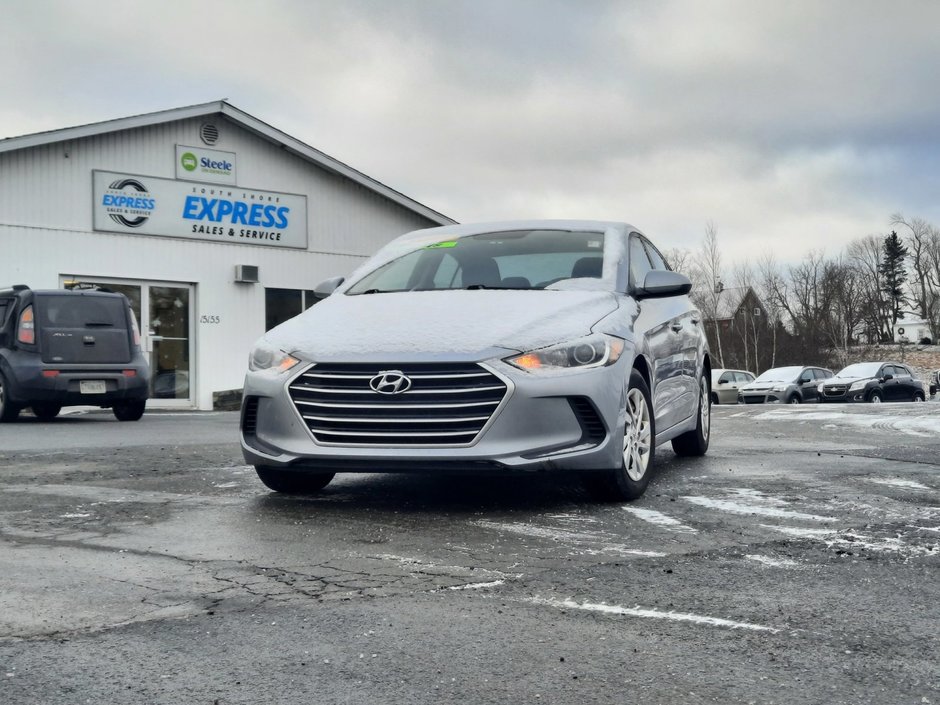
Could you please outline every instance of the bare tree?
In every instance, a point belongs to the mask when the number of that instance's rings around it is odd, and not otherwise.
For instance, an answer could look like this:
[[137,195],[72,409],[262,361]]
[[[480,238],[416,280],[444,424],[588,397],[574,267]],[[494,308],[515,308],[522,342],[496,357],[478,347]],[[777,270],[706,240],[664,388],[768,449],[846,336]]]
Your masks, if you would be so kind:
[[881,270],[883,237],[875,235],[870,235],[853,241],[847,246],[847,258],[856,268],[860,277],[862,314],[868,342],[877,342],[891,339],[891,333],[888,307],[883,290]]
[[773,253],[767,251],[758,262],[759,290],[761,298],[767,310],[769,319],[768,323],[771,331],[771,351],[770,368],[775,367],[778,347],[778,332],[783,323],[782,316],[784,308],[781,304],[781,298],[785,298],[787,287]]
[[937,308],[940,301],[940,271],[932,266],[934,259],[940,259],[940,251],[934,252],[940,245],[940,234],[929,222],[920,218],[907,219],[898,211],[891,216],[891,225],[900,227],[907,231],[905,239],[909,252],[914,278],[910,283],[910,287],[913,303],[922,319],[926,321],[931,331],[931,337],[936,341],[938,333],[937,320],[939,312]]
[[722,258],[718,244],[717,231],[713,222],[709,221],[706,226],[704,241],[694,261],[697,276],[702,280],[703,285],[693,299],[702,311],[706,318],[713,321],[717,349],[718,367],[724,366],[720,325],[717,319],[719,302],[724,285],[722,281]]

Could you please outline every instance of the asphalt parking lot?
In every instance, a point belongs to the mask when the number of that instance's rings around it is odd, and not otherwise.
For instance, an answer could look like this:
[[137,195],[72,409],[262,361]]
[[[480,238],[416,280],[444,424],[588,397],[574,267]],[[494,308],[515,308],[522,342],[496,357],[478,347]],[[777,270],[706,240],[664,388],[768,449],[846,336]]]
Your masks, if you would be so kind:
[[630,505],[593,504],[576,481],[562,477],[341,476],[317,497],[271,495],[240,460],[236,413],[148,413],[139,423],[119,423],[108,413],[79,413],[44,424],[27,417],[0,427],[0,692],[1,703],[499,703],[940,703],[940,403],[871,406],[715,407],[711,450],[705,459],[683,459],[661,447],[647,495]]

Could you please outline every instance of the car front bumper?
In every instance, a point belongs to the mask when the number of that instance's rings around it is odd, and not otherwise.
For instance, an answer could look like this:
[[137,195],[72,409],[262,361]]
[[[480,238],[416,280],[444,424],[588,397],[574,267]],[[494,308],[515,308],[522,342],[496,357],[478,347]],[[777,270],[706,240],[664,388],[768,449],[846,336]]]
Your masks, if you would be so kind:
[[[492,358],[476,363],[505,382],[506,390],[501,401],[476,438],[465,444],[441,446],[411,445],[344,445],[317,441],[287,389],[301,374],[312,369],[304,362],[298,371],[280,375],[251,372],[246,376],[241,427],[241,445],[246,462],[253,465],[322,472],[499,471],[593,470],[614,467],[621,462],[626,386],[631,358],[625,353],[618,362],[606,367],[564,372],[529,373]],[[418,359],[383,363],[382,367],[391,369],[409,362],[438,362]]]

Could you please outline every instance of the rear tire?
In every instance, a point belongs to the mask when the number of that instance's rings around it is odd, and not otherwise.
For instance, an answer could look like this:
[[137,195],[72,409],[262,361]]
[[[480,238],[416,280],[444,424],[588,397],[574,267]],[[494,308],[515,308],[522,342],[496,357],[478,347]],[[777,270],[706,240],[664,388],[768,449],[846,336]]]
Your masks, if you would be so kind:
[[916,392],[915,392],[912,400],[915,402],[924,402],[926,401],[925,397],[922,393]]
[[0,373],[0,422],[10,422],[16,420],[20,411],[20,407],[14,404],[8,397],[7,391],[8,387],[4,376]]
[[117,402],[113,404],[112,411],[115,417],[120,421],[136,421],[140,419],[144,413],[146,402],[145,400],[130,400],[132,401]]
[[707,378],[703,372],[700,382],[699,402],[697,412],[697,419],[696,428],[681,435],[672,440],[672,446],[675,453],[680,456],[703,456],[707,452],[710,438],[710,410]]
[[61,405],[49,404],[33,404],[30,409],[39,421],[50,421],[57,417],[61,410]]
[[288,494],[304,494],[317,492],[327,486],[335,476],[335,473],[322,473],[288,470],[263,466],[254,466],[261,482],[270,489],[276,492]]
[[622,449],[620,466],[612,469],[591,472],[583,476],[583,483],[590,494],[597,500],[612,502],[630,501],[639,498],[646,491],[655,457],[655,421],[648,385],[638,370],[634,369],[631,373],[627,394],[626,419],[622,441]]

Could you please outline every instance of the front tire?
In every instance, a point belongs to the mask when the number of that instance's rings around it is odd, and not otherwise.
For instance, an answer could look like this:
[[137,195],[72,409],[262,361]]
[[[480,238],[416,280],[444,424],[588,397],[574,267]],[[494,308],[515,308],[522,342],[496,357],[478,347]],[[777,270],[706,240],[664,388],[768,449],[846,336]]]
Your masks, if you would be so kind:
[[8,388],[4,376],[0,373],[0,422],[10,422],[16,420],[21,409],[10,400],[7,392]]
[[802,400],[801,400],[799,396],[795,394],[794,394],[789,397],[787,404],[800,404]]
[[871,403],[882,403],[883,400],[880,392],[874,390],[870,395],[868,401]]
[[681,435],[672,440],[672,446],[675,453],[681,456],[703,456],[707,451],[710,439],[710,410],[708,390],[708,382],[704,373],[700,379],[699,405],[698,403],[696,428]]
[[912,401],[917,402],[924,402],[926,401],[925,397],[922,393],[916,392],[915,391]]
[[638,370],[634,369],[631,373],[627,395],[620,467],[602,471],[596,471],[584,476],[584,484],[593,497],[602,501],[629,501],[639,498],[646,490],[655,456],[655,422],[648,385]]
[[261,482],[270,489],[276,492],[288,494],[305,494],[317,492],[327,486],[334,479],[335,473],[321,473],[286,470],[264,466],[254,466]]
[[61,405],[49,404],[33,404],[30,409],[39,421],[50,421],[57,417],[62,408]]
[[144,412],[146,403],[145,400],[130,400],[132,401],[118,402],[112,405],[112,409],[113,415],[120,421],[136,421],[140,419]]

